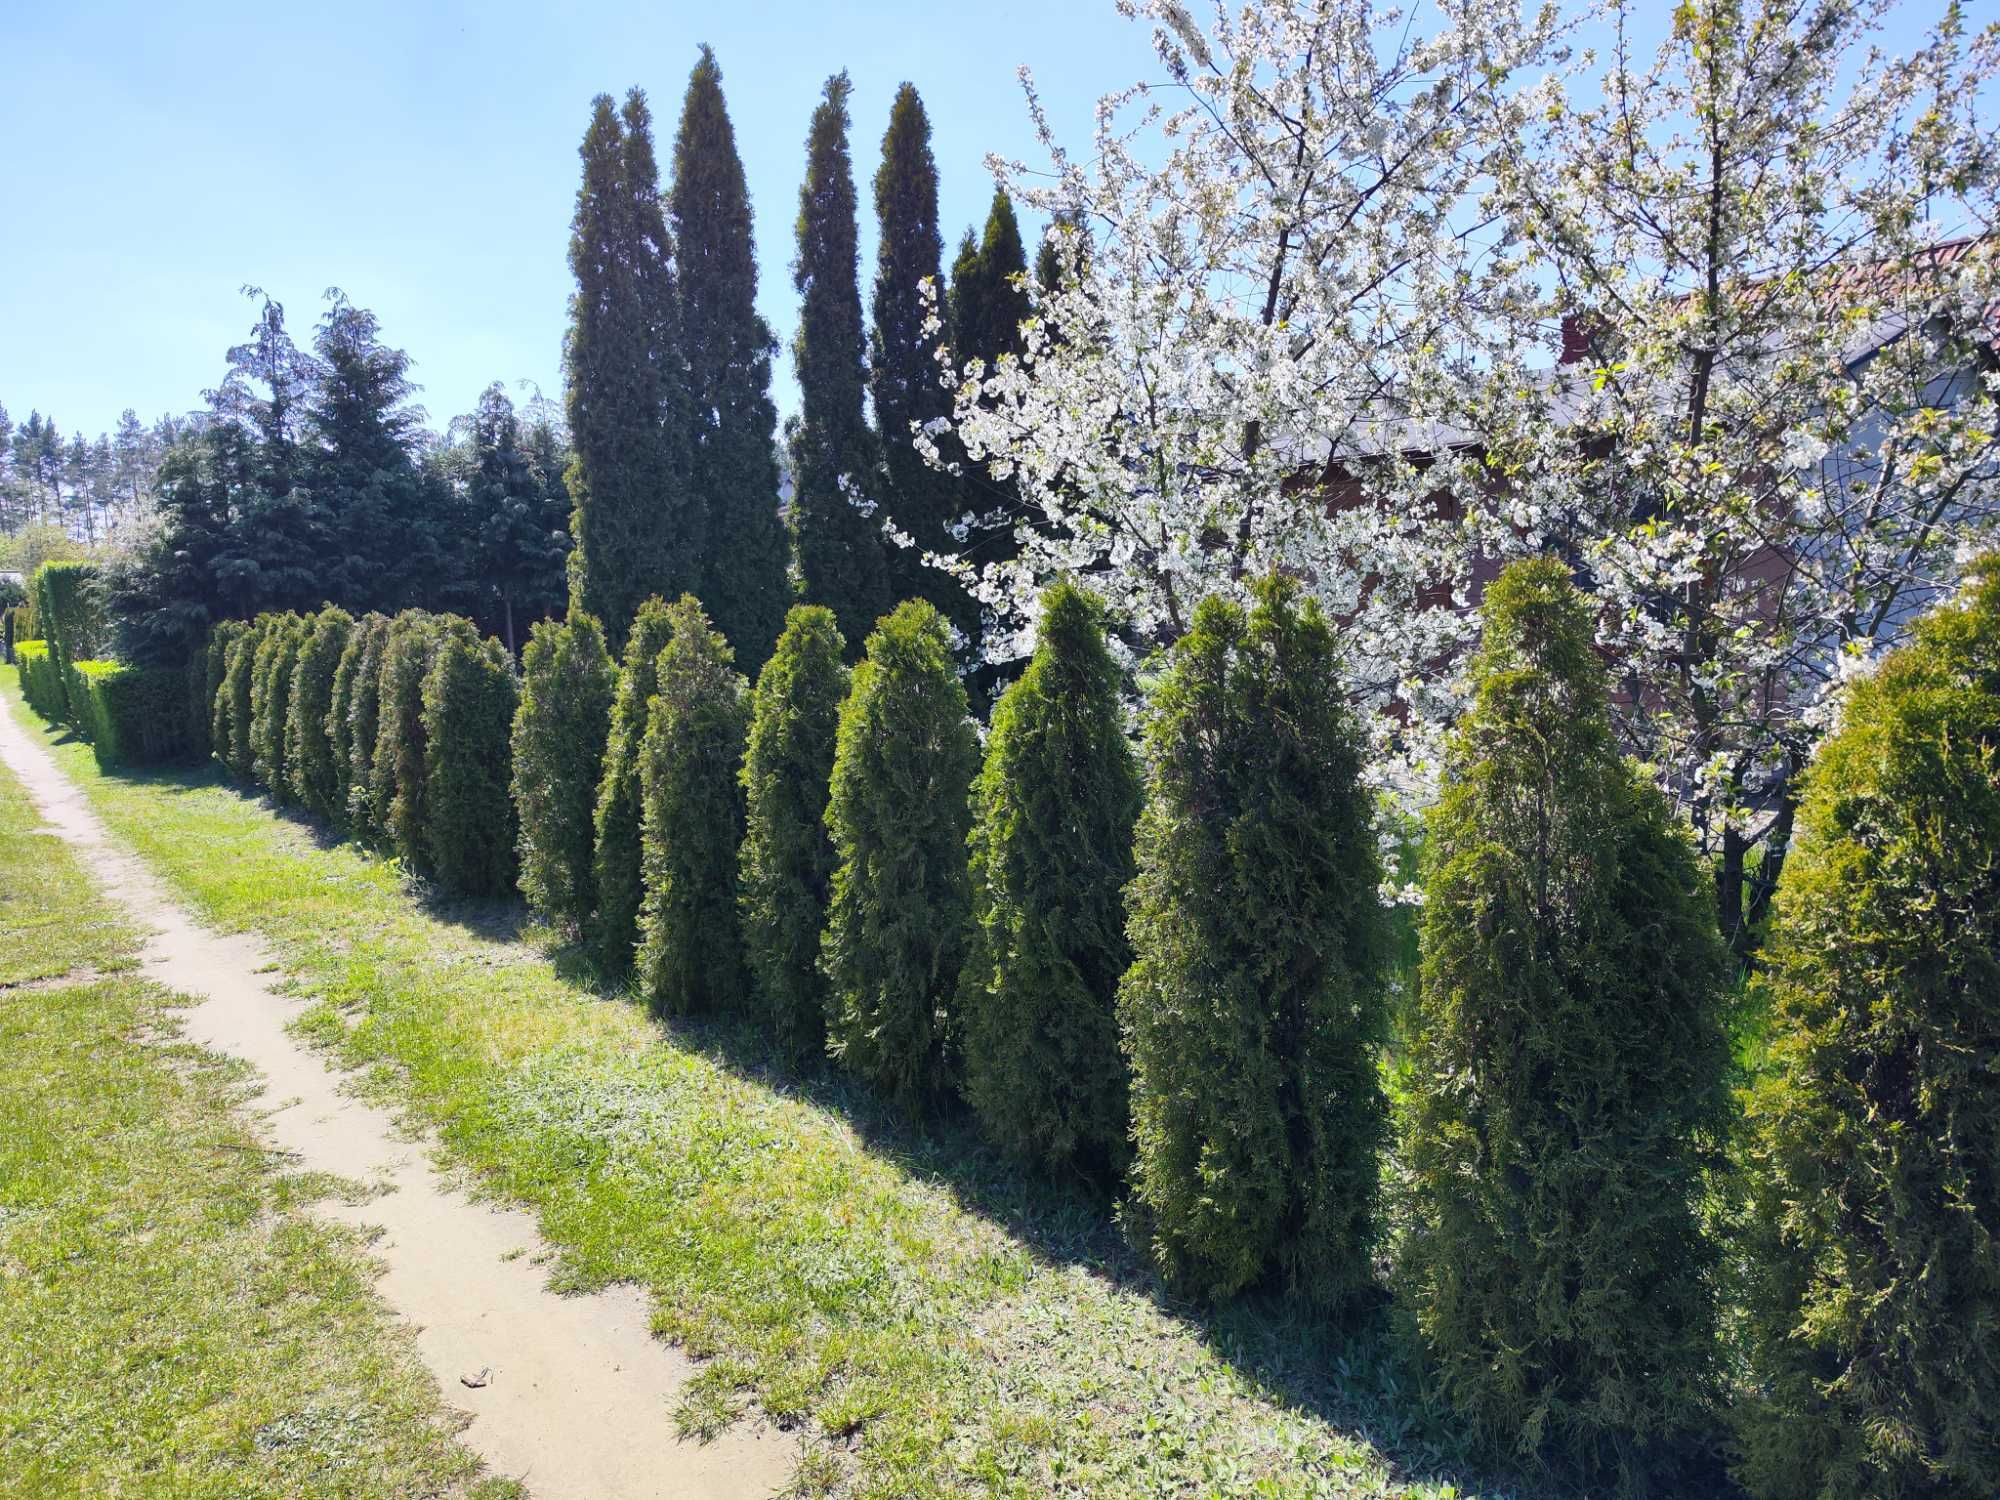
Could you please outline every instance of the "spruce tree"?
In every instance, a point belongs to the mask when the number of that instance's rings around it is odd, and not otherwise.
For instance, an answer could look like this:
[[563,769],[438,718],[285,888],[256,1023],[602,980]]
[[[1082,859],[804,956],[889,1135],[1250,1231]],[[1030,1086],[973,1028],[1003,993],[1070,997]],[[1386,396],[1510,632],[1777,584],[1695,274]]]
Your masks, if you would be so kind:
[[921,561],[925,551],[951,556],[965,547],[951,530],[965,508],[960,480],[928,464],[916,448],[912,431],[951,416],[952,394],[942,381],[938,338],[924,331],[930,313],[921,286],[926,279],[942,290],[937,171],[930,145],[930,123],[915,87],[905,82],[896,95],[873,187],[880,234],[872,303],[872,343],[868,377],[882,451],[881,502],[894,526],[912,539],[912,545],[886,549],[890,597],[929,599],[970,643],[978,636],[978,611],[974,600],[951,574]]
[[936,1101],[951,1087],[950,1010],[968,935],[969,895],[965,848],[969,822],[968,793],[978,759],[977,742],[943,618],[925,601],[905,601],[870,636],[840,715],[826,818],[836,861],[821,957],[829,988],[829,1050],[839,1061],[913,1113]]
[[639,935],[637,926],[642,897],[642,832],[644,804],[640,760],[652,698],[657,690],[657,662],[671,635],[672,617],[665,602],[655,598],[642,603],[628,638],[615,693],[594,815],[593,874],[596,900],[590,940],[599,965],[607,974],[622,975],[630,969]]
[[1752,1096],[1746,1168],[1750,1183],[1746,1294],[1750,1396],[1739,1403],[1739,1478],[1762,1500],[1873,1496],[1973,1500],[2000,1494],[2000,1053],[2000,556],[1974,564],[1966,592],[1918,623],[1909,642],[1846,692],[1840,723],[1810,767],[1794,848],[1785,864],[1759,987],[1769,1018],[1769,1065]]
[[1381,979],[1386,949],[1371,798],[1361,784],[1361,738],[1342,691],[1336,646],[1316,603],[1285,576],[1260,579],[1251,611],[1217,596],[1203,600],[1152,695],[1146,737],[1148,799],[1139,825],[1127,923],[1135,958],[1119,989],[1119,1016],[1133,1073],[1134,1198],[1156,1262],[1172,1283],[1202,1297],[1224,1298],[1258,1282],[1337,1308],[1370,1287],[1385,1107],[1375,1070],[1386,1021]]
[[675,144],[671,212],[679,249],[682,341],[693,401],[691,458],[694,492],[705,509],[706,554],[699,578],[683,586],[703,599],[717,627],[732,644],[744,669],[754,673],[770,653],[790,597],[787,542],[778,510],[779,478],[773,448],[777,412],[771,396],[771,360],[777,341],[755,306],[757,274],[748,186],[720,85],[722,72],[705,46],[690,78]]
[[757,678],[742,774],[747,818],[738,872],[740,920],[761,1013],[781,1053],[794,1061],[822,1050],[825,1033],[825,981],[817,963],[835,859],[825,819],[840,707],[849,687],[844,645],[830,609],[802,605],[792,608],[773,655]]
[[1716,1389],[1715,1251],[1701,1231],[1705,1170],[1724,1132],[1728,1056],[1721,1010],[1727,967],[1701,870],[1664,797],[1617,753],[1591,613],[1557,560],[1513,563],[1485,592],[1483,642],[1471,666],[1477,694],[1448,751],[1444,797],[1427,818],[1427,886],[1405,1158],[1411,1206],[1400,1279],[1453,1406],[1488,1446],[1574,1467],[1593,1485],[1635,1490],[1664,1475]]
[[739,1009],[746,985],[735,899],[738,849],[743,835],[743,800],[739,777],[748,713],[748,686],[734,670],[732,651],[691,595],[669,607],[668,640],[657,662],[657,681],[641,752],[643,897],[636,967],[642,988],[657,1011],[671,1016]]
[[1033,659],[995,707],[983,770],[975,784],[971,866],[975,924],[961,989],[967,1097],[990,1139],[1016,1155],[1109,1180],[1126,1162],[1129,1081],[1116,1023],[1116,992],[1131,956],[1124,930],[1123,890],[1133,874],[1132,839],[1141,799],[1139,774],[1123,725],[1122,674],[1106,645],[1103,606],[1075,584],[1064,580],[1045,591]]
[[585,932],[594,904],[594,816],[618,675],[597,621],[581,612],[566,621],[537,623],[525,649],[520,701],[512,732],[512,787],[519,828],[520,884],[531,908],[571,936]]
[[342,811],[338,801],[342,791],[328,726],[336,677],[354,622],[346,611],[331,605],[306,622],[304,637],[293,678],[286,724],[285,766],[293,795],[310,812],[331,820]]
[[793,352],[801,393],[801,414],[788,435],[794,488],[791,521],[804,598],[831,608],[847,641],[863,641],[892,602],[878,518],[863,511],[876,502],[876,446],[865,419],[865,354],[857,269],[856,195],[847,141],[849,82],[844,72],[828,80],[808,135],[806,179],[801,187],[794,283],[802,298],[801,320]]
[[682,356],[679,300],[644,94],[634,89],[620,112],[608,95],[599,95],[580,151],[583,165],[568,254],[576,283],[565,347],[566,402],[574,456],[568,479],[576,547],[570,562],[573,603],[600,620],[614,646],[622,646],[635,613],[646,597],[697,583],[707,537],[705,511],[690,483],[686,371]]

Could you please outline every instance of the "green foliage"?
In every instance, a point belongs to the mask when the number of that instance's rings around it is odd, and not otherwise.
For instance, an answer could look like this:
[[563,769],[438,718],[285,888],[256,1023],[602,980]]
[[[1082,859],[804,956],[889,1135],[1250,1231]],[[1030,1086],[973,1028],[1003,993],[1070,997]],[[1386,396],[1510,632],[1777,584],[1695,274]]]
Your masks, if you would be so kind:
[[357,831],[379,833],[383,827],[375,809],[375,753],[379,742],[382,666],[397,618],[377,614],[366,617],[350,638],[348,657],[354,663],[347,712],[348,735],[346,765],[346,823]]
[[384,640],[379,671],[377,736],[374,743],[369,790],[370,828],[386,839],[411,868],[424,869],[428,852],[423,835],[426,754],[422,686],[440,635],[452,625],[471,631],[468,623],[410,610],[395,617]]
[[255,774],[252,742],[253,714],[253,687],[258,653],[274,617],[265,616],[251,622],[224,640],[223,672],[218,691],[212,727],[214,750],[236,780],[248,784]]
[[279,802],[289,802],[293,796],[286,770],[287,726],[293,677],[307,631],[307,621],[294,613],[271,618],[253,659],[250,701],[252,774]]
[[641,605],[629,635],[614,701],[594,819],[593,865],[596,900],[591,943],[599,963],[608,973],[621,974],[629,969],[638,939],[638,921],[643,893],[641,868],[643,807],[640,761],[650,701],[657,689],[657,662],[671,635],[671,617],[664,601],[652,598]]
[[970,914],[965,852],[969,788],[979,757],[944,619],[925,601],[905,601],[871,635],[841,712],[826,817],[836,862],[821,960],[829,985],[829,1051],[910,1111],[935,1100],[950,1087],[950,1003],[963,957]]
[[750,198],[714,55],[705,45],[690,77],[674,146],[671,215],[681,270],[681,337],[690,389],[701,397],[693,409],[692,492],[702,498],[705,560],[695,593],[707,603],[718,629],[732,642],[744,670],[754,674],[772,650],[791,593],[787,537],[778,513],[779,478],[774,447],[776,409],[771,396],[771,359],[777,340],[756,306],[758,280]]
[[1727,1050],[1722,1007],[1727,971],[1708,886],[1666,800],[1615,747],[1591,612],[1555,559],[1514,563],[1484,593],[1484,639],[1472,667],[1477,694],[1449,749],[1445,795],[1427,821],[1428,884],[1405,1153],[1411,1210],[1400,1270],[1404,1292],[1453,1404],[1489,1448],[1572,1463],[1598,1487],[1645,1488],[1699,1424],[1715,1387],[1715,1250],[1701,1231],[1701,1198],[1725,1122]]
[[31,584],[37,626],[62,679],[71,663],[100,658],[108,641],[107,626],[97,588],[99,569],[95,564],[81,561],[52,561],[41,564],[32,575]]
[[1259,581],[1252,611],[1215,597],[1202,601],[1153,693],[1146,736],[1148,798],[1138,829],[1128,928],[1136,959],[1121,984],[1117,1007],[1133,1072],[1135,1222],[1169,1281],[1203,1298],[1224,1298],[1256,1282],[1276,1283],[1324,1307],[1338,1306],[1369,1287],[1385,1109],[1376,1077],[1376,1051],[1385,1028],[1381,978],[1385,945],[1371,799],[1360,785],[1361,737],[1343,696],[1335,644],[1317,605],[1286,577]]
[[46,641],[24,639],[16,643],[17,662],[24,701],[51,724],[64,722],[66,695],[61,671]]
[[594,904],[594,818],[618,676],[598,621],[579,612],[567,621],[537,623],[524,652],[520,700],[512,728],[512,794],[519,827],[520,886],[532,909],[570,934],[585,932]]
[[81,704],[79,732],[90,743],[100,769],[162,764],[187,759],[193,747],[186,682],[183,672],[167,668],[129,666],[104,660],[73,663],[69,674],[72,696]]
[[514,814],[509,794],[511,733],[518,693],[511,656],[497,639],[480,640],[470,623],[454,619],[441,629],[421,688],[424,755],[421,838],[427,865],[442,885],[461,894],[492,897],[511,890],[516,876]]
[[748,715],[748,685],[733,669],[733,654],[692,596],[685,595],[668,609],[668,640],[658,659],[656,685],[641,750],[643,899],[636,965],[643,989],[656,1009],[671,1016],[740,1007],[746,984],[735,899],[738,849],[744,832],[743,796],[739,781]]
[[1067,580],[1044,592],[1037,647],[1024,675],[1008,689],[995,708],[983,769],[975,785],[971,867],[975,923],[958,1001],[963,1015],[966,1095],[990,1138],[1007,1150],[1056,1168],[1078,1167],[1106,1179],[1122,1169],[1127,1155],[1129,1077],[1119,1043],[1116,990],[1132,956],[1124,930],[1123,889],[1133,875],[1132,841],[1141,801],[1140,775],[1122,723],[1122,674],[1107,648],[1102,605]]
[[757,679],[741,777],[746,801],[746,821],[738,872],[740,925],[765,1024],[783,1054],[796,1060],[821,1050],[825,1036],[826,985],[819,967],[819,948],[835,859],[825,820],[840,707],[849,687],[844,644],[830,609],[800,604],[791,610],[775,651]]
[[1811,765],[1760,984],[1771,1011],[1770,1068],[1752,1099],[1748,1363],[1756,1398],[1743,1405],[1740,1478],[1769,1500],[1855,1500],[1876,1496],[1971,1500],[2000,1492],[2000,1086],[2000,557],[1976,564],[1967,592],[1917,625],[1912,641],[1846,694],[1841,725]]
[[350,624],[333,677],[324,724],[331,777],[328,816],[338,824],[359,824],[353,796],[358,785],[366,793],[366,768],[372,765],[373,742],[379,696],[380,650],[390,618],[373,612]]
[[857,267],[856,195],[847,141],[850,82],[844,72],[829,79],[810,126],[806,176],[800,192],[794,283],[803,301],[792,357],[801,387],[801,413],[788,434],[794,487],[790,518],[804,598],[831,608],[847,641],[861,641],[890,606],[887,561],[877,523],[854,502],[872,497],[877,448],[865,418],[865,352]]
[[0,650],[4,650],[4,659],[7,664],[14,664],[14,648],[17,630],[23,612],[20,606],[10,606],[0,612]]
[[227,701],[222,690],[227,669],[229,647],[249,628],[247,622],[226,619],[214,626],[207,635],[200,654],[202,679],[201,711],[205,716],[202,732],[206,754],[220,757],[226,749],[228,740]]
[[305,808],[321,817],[335,819],[344,813],[344,782],[329,729],[335,679],[353,628],[353,618],[344,610],[331,606],[304,622],[304,635],[293,676],[286,722],[285,768],[294,795]]

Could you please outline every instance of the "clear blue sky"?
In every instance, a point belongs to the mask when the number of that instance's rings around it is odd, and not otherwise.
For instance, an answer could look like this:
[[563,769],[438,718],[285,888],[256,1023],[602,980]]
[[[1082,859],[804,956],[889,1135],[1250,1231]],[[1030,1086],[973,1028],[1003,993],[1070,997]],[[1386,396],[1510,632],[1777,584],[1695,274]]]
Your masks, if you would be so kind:
[[[34,407],[94,436],[130,405],[145,419],[195,408],[252,320],[239,286],[255,282],[283,302],[296,338],[305,343],[330,285],[379,314],[386,338],[410,352],[434,426],[470,408],[487,382],[530,380],[559,395],[559,347],[570,280],[565,258],[582,133],[593,94],[643,86],[652,98],[663,166],[698,43],[715,46],[756,209],[762,310],[786,344],[797,321],[788,270],[807,122],[826,75],[845,66],[855,80],[853,146],[862,199],[864,296],[873,256],[871,179],[894,90],[905,78],[918,85],[933,121],[947,261],[963,227],[983,220],[993,185],[981,162],[988,150],[1039,162],[1014,69],[1030,64],[1067,143],[1086,144],[1097,95],[1154,73],[1148,31],[1118,18],[1110,0],[893,0],[710,4],[355,3],[350,5],[33,3],[7,5],[5,87],[0,93],[8,188],[0,219],[0,399],[18,422]],[[777,395],[782,410],[795,406],[795,388],[781,359]]]

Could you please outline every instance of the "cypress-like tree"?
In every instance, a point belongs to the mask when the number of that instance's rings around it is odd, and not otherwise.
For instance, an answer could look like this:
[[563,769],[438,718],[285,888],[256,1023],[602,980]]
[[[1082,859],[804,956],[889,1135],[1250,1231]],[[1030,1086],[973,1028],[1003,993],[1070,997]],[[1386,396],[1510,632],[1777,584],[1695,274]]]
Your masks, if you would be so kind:
[[967,1096],[991,1140],[1019,1156],[1107,1179],[1123,1167],[1127,1153],[1129,1076],[1119,1044],[1116,991],[1132,955],[1124,930],[1123,890],[1133,874],[1132,841],[1141,801],[1139,774],[1122,722],[1122,674],[1106,645],[1103,606],[1071,581],[1060,581],[1044,593],[1036,650],[1025,673],[996,705],[983,768],[974,788],[971,871],[975,917],[972,944],[961,987]]
[[895,98],[873,189],[880,234],[872,303],[872,344],[868,378],[882,449],[881,501],[895,527],[913,540],[910,546],[891,546],[886,552],[888,588],[893,599],[925,597],[971,642],[978,636],[977,604],[952,575],[921,560],[926,550],[948,556],[965,548],[951,530],[965,508],[960,480],[928,464],[914,445],[913,430],[951,416],[952,394],[941,381],[937,337],[924,331],[930,313],[921,286],[925,280],[942,289],[942,244],[938,224],[938,181],[927,114],[914,86],[904,82]]
[[348,765],[347,819],[349,827],[362,833],[380,833],[383,815],[376,807],[375,755],[379,740],[383,662],[400,617],[377,616],[379,623],[357,637],[361,653],[357,661],[349,718],[350,730]]
[[801,189],[794,280],[803,302],[793,358],[801,389],[801,414],[788,435],[794,487],[790,519],[805,599],[831,608],[847,641],[862,641],[891,603],[886,558],[877,520],[862,508],[876,503],[876,449],[864,412],[866,380],[863,326],[857,275],[856,195],[847,141],[849,82],[844,72],[829,79],[808,133],[806,178]]
[[410,611],[397,616],[384,642],[379,681],[378,726],[374,750],[370,801],[373,827],[411,868],[421,871],[428,867],[428,851],[424,839],[424,784],[426,763],[422,687],[441,635],[452,629],[472,630],[468,621]]
[[638,920],[643,895],[642,860],[643,792],[640,761],[652,697],[656,694],[658,659],[671,636],[672,618],[664,601],[650,598],[640,607],[628,639],[615,694],[594,815],[593,870],[596,900],[590,940],[600,966],[614,976],[629,971],[639,937]]
[[840,715],[826,818],[836,861],[821,960],[829,983],[829,1049],[842,1063],[914,1113],[950,1088],[949,1011],[965,949],[970,911],[965,848],[969,822],[968,794],[979,750],[943,618],[925,601],[907,601],[890,614],[870,638]]
[[1760,987],[1770,1018],[1770,1062],[1750,1110],[1747,1329],[1752,1398],[1739,1403],[1741,1480],[1765,1500],[1877,1497],[1973,1500],[2000,1494],[2000,949],[2000,556],[1975,564],[1966,592],[1916,625],[1912,640],[1846,693],[1840,725],[1813,762],[1777,901]]
[[291,686],[307,623],[296,614],[275,617],[259,645],[251,672],[251,744],[253,776],[282,804],[293,800],[292,788],[286,773],[287,718],[291,697]]
[[771,651],[790,597],[787,542],[778,511],[779,479],[774,453],[776,410],[770,390],[775,337],[755,306],[757,271],[747,182],[720,85],[722,72],[705,45],[689,81],[675,146],[671,212],[679,249],[682,338],[693,401],[691,457],[694,491],[706,509],[707,548],[699,579],[684,586],[699,595],[746,670],[754,673]]
[[225,641],[224,670],[216,701],[212,730],[214,752],[236,781],[248,783],[254,775],[254,756],[251,746],[251,702],[256,657],[269,617],[248,623],[243,630]]
[[1490,1446],[1574,1464],[1596,1484],[1637,1489],[1664,1471],[1715,1389],[1714,1251],[1700,1228],[1705,1171],[1723,1132],[1728,1056],[1721,1008],[1727,969],[1704,879],[1666,800],[1615,748],[1591,613],[1556,560],[1513,563],[1484,593],[1484,638],[1472,666],[1477,695],[1448,752],[1445,796],[1427,819],[1427,893],[1405,1156],[1412,1213],[1400,1261],[1403,1287],[1455,1408]]
[[636,968],[652,1006],[666,1015],[682,1015],[740,1008],[745,987],[743,953],[735,901],[738,850],[743,834],[743,798],[739,780],[748,714],[748,684],[733,670],[733,654],[692,596],[686,595],[669,608],[668,640],[657,662],[657,681],[641,752],[643,897]]
[[568,478],[576,546],[570,562],[573,602],[600,620],[614,645],[621,645],[643,599],[697,583],[706,540],[706,512],[691,484],[686,436],[689,409],[672,245],[661,205],[649,114],[643,93],[634,89],[620,112],[608,94],[598,96],[580,152],[584,166],[572,227],[570,265],[577,282],[565,346],[566,402],[574,456]]
[[1155,1260],[1171,1281],[1202,1297],[1223,1298],[1257,1282],[1279,1285],[1321,1306],[1338,1306],[1369,1286],[1385,1108],[1375,1069],[1386,1022],[1381,980],[1386,947],[1371,799],[1360,783],[1361,737],[1343,696],[1334,641],[1317,605],[1284,576],[1258,581],[1251,611],[1216,596],[1202,601],[1153,694],[1146,736],[1148,798],[1138,829],[1128,928],[1136,960],[1120,985],[1119,1015],[1133,1072],[1134,1194]]
[[[334,675],[325,724],[331,770],[331,795],[327,815],[339,824],[352,822],[351,794],[354,786],[354,770],[360,700],[364,688],[379,670],[380,634],[388,625],[388,617],[372,612],[355,621],[348,632]],[[368,728],[372,736],[373,722],[371,707]]]
[[233,708],[232,694],[229,690],[231,665],[241,661],[239,642],[251,628],[247,621],[221,621],[210,634],[206,650],[206,695],[210,710],[209,745],[211,755],[229,767],[231,761]]
[[305,622],[304,635],[292,681],[286,724],[285,767],[293,795],[309,811],[331,820],[342,812],[340,778],[328,729],[335,681],[354,623],[351,615],[334,605]]
[[567,621],[537,623],[524,652],[522,689],[512,732],[512,789],[518,820],[521,889],[536,912],[572,936],[585,931],[594,905],[594,816],[619,673],[596,620],[580,612]]
[[454,621],[453,628],[441,631],[421,688],[424,758],[421,841],[427,865],[444,887],[467,896],[495,896],[511,889],[515,878],[514,819],[509,793],[510,735],[518,697],[512,657],[496,638],[480,639],[469,622]]
[[830,609],[803,605],[792,608],[774,653],[757,678],[742,774],[747,819],[739,864],[739,912],[744,941],[762,1015],[782,1054],[796,1060],[822,1049],[825,1033],[825,981],[817,962],[835,861],[825,819],[840,707],[849,687],[844,645]]

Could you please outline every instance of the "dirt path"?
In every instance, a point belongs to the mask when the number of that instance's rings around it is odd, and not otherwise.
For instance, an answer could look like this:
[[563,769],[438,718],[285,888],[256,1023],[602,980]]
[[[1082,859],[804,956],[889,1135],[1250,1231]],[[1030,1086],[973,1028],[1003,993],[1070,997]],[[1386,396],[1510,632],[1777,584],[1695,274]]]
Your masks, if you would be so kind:
[[112,899],[153,932],[142,954],[147,974],[201,1002],[185,1013],[188,1039],[253,1063],[266,1080],[263,1134],[276,1149],[297,1153],[298,1165],[392,1188],[360,1206],[322,1205],[329,1217],[383,1229],[373,1249],[386,1268],[377,1285],[387,1302],[416,1328],[418,1348],[450,1404],[472,1415],[462,1439],[498,1474],[519,1479],[537,1500],[720,1499],[771,1496],[791,1478],[794,1444],[765,1424],[742,1423],[707,1446],[676,1439],[670,1415],[675,1397],[694,1371],[691,1360],[651,1335],[646,1294],[630,1285],[582,1297],[552,1295],[534,1258],[545,1249],[530,1215],[475,1203],[446,1185],[428,1163],[424,1144],[402,1139],[390,1114],[342,1094],[340,1077],[284,1029],[306,1003],[274,992],[266,979],[272,958],[253,937],[215,935],[195,923],[145,865],[115,840],[53,760],[0,706],[0,756],[27,786],[47,821],[73,846]]

